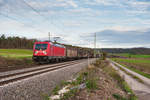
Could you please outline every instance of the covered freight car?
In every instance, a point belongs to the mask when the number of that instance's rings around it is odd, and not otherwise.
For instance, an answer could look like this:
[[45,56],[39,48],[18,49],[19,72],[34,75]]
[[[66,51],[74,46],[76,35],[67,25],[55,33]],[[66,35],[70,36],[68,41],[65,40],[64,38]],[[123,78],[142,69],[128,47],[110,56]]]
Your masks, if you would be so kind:
[[84,48],[84,58],[88,58],[86,57],[93,58],[94,56],[94,50],[90,48]]
[[88,49],[83,48],[79,47],[78,50],[78,58],[87,58],[88,56]]
[[66,46],[66,59],[77,59],[78,51],[77,53],[77,48],[72,46]]

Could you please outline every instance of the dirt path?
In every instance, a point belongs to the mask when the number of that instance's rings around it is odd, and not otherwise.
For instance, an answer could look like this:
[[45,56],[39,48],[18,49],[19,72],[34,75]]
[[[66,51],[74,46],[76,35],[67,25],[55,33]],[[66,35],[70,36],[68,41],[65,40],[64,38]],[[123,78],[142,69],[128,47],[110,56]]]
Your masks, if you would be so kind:
[[[120,75],[124,77],[126,82],[128,83],[134,92],[139,98],[139,100],[150,100],[150,79],[148,79],[130,70],[115,62],[111,61],[111,63],[110,63],[112,67],[116,69],[120,74]],[[117,67],[118,66],[123,68],[130,73],[138,77],[142,80],[147,84],[144,84],[139,82],[135,79],[128,75]],[[117,65],[117,66],[115,65],[116,63]]]

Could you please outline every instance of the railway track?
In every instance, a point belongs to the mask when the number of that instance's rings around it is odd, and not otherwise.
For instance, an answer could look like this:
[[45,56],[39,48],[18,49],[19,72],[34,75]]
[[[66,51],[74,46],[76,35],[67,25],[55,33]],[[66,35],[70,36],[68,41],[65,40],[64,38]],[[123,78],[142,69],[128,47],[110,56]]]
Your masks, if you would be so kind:
[[0,76],[0,86],[1,86],[14,82],[24,79],[37,75],[44,73],[53,71],[59,69],[67,67],[73,64],[76,64],[84,61],[85,59],[81,60],[72,61],[61,63],[49,65],[37,67],[38,68],[30,68],[30,70],[26,70],[18,71],[17,73],[17,71],[13,73],[8,73],[3,75],[2,73]]
[[[0,67],[0,72],[5,72],[10,71],[19,70],[27,68],[34,68],[38,66],[45,65],[50,65],[45,63],[42,64],[40,63],[41,64],[37,63],[36,64],[28,67],[26,66],[21,67],[19,66],[14,66],[4,67]],[[52,64],[56,64],[56,62],[52,62],[54,63],[49,63]],[[64,62],[66,62],[65,60]],[[60,62],[59,61],[59,63],[60,63]]]

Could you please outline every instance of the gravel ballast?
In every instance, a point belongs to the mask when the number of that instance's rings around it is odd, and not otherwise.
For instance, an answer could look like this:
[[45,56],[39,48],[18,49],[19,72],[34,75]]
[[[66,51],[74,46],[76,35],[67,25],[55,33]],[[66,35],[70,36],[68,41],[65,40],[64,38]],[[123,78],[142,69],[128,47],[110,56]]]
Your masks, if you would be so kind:
[[[23,80],[8,84],[0,87],[0,100],[43,100],[43,95],[48,94],[50,94],[52,90],[56,85],[61,83],[63,80],[67,80],[72,78],[72,76],[73,76],[82,69],[86,67],[88,64],[88,60],[84,61],[82,63],[71,65],[67,67],[50,72],[49,72],[42,74],[31,77],[27,79],[23,79]],[[94,59],[89,59],[90,63],[96,60]]]

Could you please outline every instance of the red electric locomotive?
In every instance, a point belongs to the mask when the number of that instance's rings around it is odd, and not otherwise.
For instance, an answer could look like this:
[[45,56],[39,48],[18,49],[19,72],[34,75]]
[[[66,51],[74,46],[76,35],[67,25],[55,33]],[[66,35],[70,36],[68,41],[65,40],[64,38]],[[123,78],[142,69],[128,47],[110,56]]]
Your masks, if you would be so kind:
[[51,62],[56,61],[58,62],[60,60],[70,60],[79,59],[91,57],[94,57],[94,50],[93,50],[89,48],[74,47],[74,46],[67,45],[63,46],[65,45],[56,44],[52,42],[35,42],[33,49],[33,60],[36,62]]
[[60,60],[65,59],[66,55],[66,49],[63,45],[57,44],[55,44],[51,42],[35,42],[33,49],[33,60],[37,62],[43,61],[50,62],[55,60],[56,61]]

